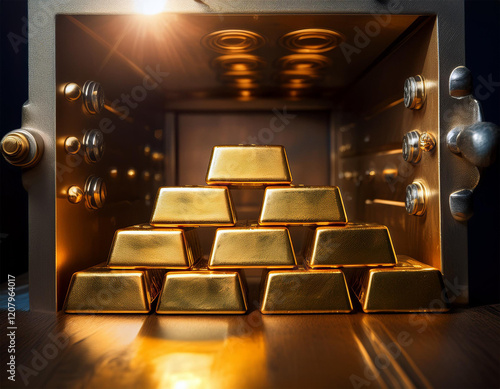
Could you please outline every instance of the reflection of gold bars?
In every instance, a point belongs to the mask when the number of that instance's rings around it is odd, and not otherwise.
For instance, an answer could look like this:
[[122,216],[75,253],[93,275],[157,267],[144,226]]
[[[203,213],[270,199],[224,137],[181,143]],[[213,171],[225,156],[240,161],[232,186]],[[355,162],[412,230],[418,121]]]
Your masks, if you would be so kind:
[[265,314],[272,313],[330,313],[351,312],[353,308],[344,275],[340,270],[287,270],[283,271],[270,271],[266,276],[261,298],[261,312]]
[[198,239],[197,233],[195,229],[177,229],[155,228],[145,224],[123,229],[116,231],[107,266],[113,268],[161,268],[170,269],[174,268],[183,269],[187,269],[201,257],[201,250]]
[[159,299],[156,312],[162,314],[242,314],[246,312],[247,308],[246,289],[243,284],[241,276],[237,271],[216,271],[200,270],[206,269],[205,262],[200,266],[196,265],[195,270],[191,271],[168,272],[165,276],[162,290]]
[[439,270],[407,257],[399,256],[397,266],[391,268],[357,269],[348,277],[349,281],[360,301],[364,312],[443,312],[448,310],[448,303],[441,273]]
[[319,225],[342,224],[347,223],[347,219],[339,188],[326,186],[293,186],[291,187],[267,187],[265,191],[263,204],[259,220],[259,224],[264,225]]
[[151,220],[151,224],[155,226],[230,226],[235,224],[236,220],[231,197],[229,191],[226,187],[213,187],[193,186],[191,187],[164,187],[159,189]]
[[238,186],[244,185],[253,186],[261,186],[269,184],[290,184],[292,179],[285,150],[283,146],[268,146],[240,145],[238,146],[215,146],[213,149],[209,167],[206,177],[207,184],[212,185],[218,185],[222,184]]
[[69,313],[148,313],[151,309],[151,304],[158,295],[163,272],[159,270],[140,271],[136,270],[113,270],[108,268],[96,266],[73,274],[64,305],[64,310]]
[[240,227],[236,228],[226,228],[218,229],[216,235],[210,256],[209,267],[214,269],[219,268],[292,268],[296,266],[296,260],[289,232],[287,228],[283,227]]
[[340,227],[319,227],[315,229],[311,229],[307,245],[305,247],[304,257],[308,266],[312,268],[319,268],[359,266],[377,266],[386,265],[393,266],[396,262],[396,257],[389,232],[387,227],[379,225],[361,224],[347,224],[346,226]]

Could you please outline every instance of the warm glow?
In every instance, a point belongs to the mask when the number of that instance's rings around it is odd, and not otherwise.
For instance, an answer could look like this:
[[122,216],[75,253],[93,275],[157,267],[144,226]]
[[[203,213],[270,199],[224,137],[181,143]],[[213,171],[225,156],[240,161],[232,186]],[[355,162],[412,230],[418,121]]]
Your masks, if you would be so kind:
[[147,15],[152,15],[157,14],[163,11],[165,6],[166,0],[135,0],[135,8],[137,12]]

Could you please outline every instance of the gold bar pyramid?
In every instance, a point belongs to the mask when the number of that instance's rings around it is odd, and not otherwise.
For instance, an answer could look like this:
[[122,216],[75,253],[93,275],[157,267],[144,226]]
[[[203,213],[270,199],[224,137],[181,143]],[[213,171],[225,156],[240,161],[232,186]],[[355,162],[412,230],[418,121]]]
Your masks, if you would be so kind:
[[278,270],[269,271],[264,277],[260,311],[264,314],[318,313],[347,313],[352,311],[353,307],[344,275],[341,270],[301,270]]
[[280,146],[237,145],[239,146],[215,146],[213,149],[206,177],[206,183],[210,185],[253,186],[261,186],[273,184],[290,184],[292,180],[285,148]]
[[150,224],[154,226],[178,227],[209,226],[233,226],[236,222],[236,218],[231,197],[227,187],[215,187],[193,186],[191,187],[163,187],[159,189]]
[[159,293],[163,272],[158,270],[117,270],[97,266],[73,274],[67,294],[63,310],[68,313],[149,313],[153,302]]
[[372,266],[394,266],[397,261],[389,231],[386,226],[371,224],[357,224],[351,223],[341,227],[319,227],[315,229],[311,229],[304,253],[305,260],[308,267],[315,268],[326,268]]
[[196,229],[155,228],[147,224],[143,224],[123,229],[116,231],[108,261],[107,266],[111,268],[131,269],[152,268],[175,269],[188,269],[197,261],[201,258],[201,250]]
[[[106,313],[133,312],[150,313],[155,298],[159,296],[155,311],[160,314],[244,314],[248,309],[245,282],[239,269],[254,268],[268,269],[262,279],[260,311],[264,314],[337,313],[353,310],[348,284],[355,291],[364,312],[442,312],[448,309],[441,271],[408,258],[397,260],[388,229],[381,225],[349,223],[339,188],[334,186],[294,186],[284,146],[214,146],[206,178],[207,186],[164,187],[159,189],[149,225],[140,225],[118,230],[115,235],[106,267],[95,267],[74,274],[65,301],[65,312]],[[266,187],[258,223],[237,224],[229,187]],[[288,226],[309,226],[309,236],[304,249],[304,267],[298,267]],[[197,235],[197,228],[218,226],[209,258],[203,259]]]
[[323,186],[290,186],[288,187],[267,187],[265,191],[263,203],[259,220],[259,225],[319,225],[344,224],[348,222],[340,192],[339,187]]
[[211,271],[207,269],[205,261],[202,264],[187,272],[179,271],[166,273],[159,299],[156,312],[160,314],[244,314],[247,309],[246,291],[240,273],[236,271]]
[[348,279],[362,306],[362,310],[367,313],[378,312],[446,312],[449,308],[442,276],[439,270],[408,257],[400,255],[397,266],[390,268],[356,269]]
[[209,269],[232,268],[293,268],[297,265],[292,243],[288,229],[284,227],[259,227],[255,225],[248,227],[218,228],[215,239],[210,255],[209,264]]

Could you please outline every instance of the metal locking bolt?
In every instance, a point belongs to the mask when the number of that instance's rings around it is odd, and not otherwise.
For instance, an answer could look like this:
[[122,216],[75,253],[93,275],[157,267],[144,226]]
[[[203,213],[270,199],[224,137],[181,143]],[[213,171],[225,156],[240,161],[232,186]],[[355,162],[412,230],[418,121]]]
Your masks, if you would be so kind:
[[413,109],[421,109],[425,101],[426,94],[425,89],[424,78],[419,75],[407,78],[404,84],[404,103],[406,108]]
[[421,151],[419,142],[420,138],[420,135],[418,131],[410,131],[404,135],[402,145],[402,151],[403,159],[407,162],[415,164],[419,162],[421,158]]
[[95,163],[101,160],[104,153],[104,137],[101,131],[93,129],[86,132],[83,138],[83,145],[85,149],[85,155],[88,162]]
[[28,167],[35,165],[40,159],[43,153],[44,145],[42,138],[34,132],[21,129],[7,133],[0,142],[0,149],[2,154],[6,161],[15,166]]
[[422,151],[429,151],[433,150],[436,144],[435,138],[432,134],[425,132],[421,134],[417,130],[411,131],[404,135],[402,145],[402,154],[405,161],[413,164],[418,163],[421,159],[422,155]]
[[101,111],[104,106],[104,92],[101,86],[98,82],[92,81],[86,81],[82,88],[83,98],[83,102],[85,107],[90,114],[97,114]]
[[104,181],[101,177],[89,176],[86,181],[84,191],[85,203],[88,208],[93,209],[98,209],[103,207],[106,199],[107,193],[106,185]]
[[405,207],[408,214],[418,216],[424,215],[426,208],[426,190],[423,184],[419,182],[414,182],[406,187],[406,192]]

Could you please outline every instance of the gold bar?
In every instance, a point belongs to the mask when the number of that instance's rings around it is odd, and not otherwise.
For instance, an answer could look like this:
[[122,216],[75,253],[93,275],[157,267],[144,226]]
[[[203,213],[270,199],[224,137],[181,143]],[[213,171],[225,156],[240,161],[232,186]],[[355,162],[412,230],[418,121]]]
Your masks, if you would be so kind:
[[166,269],[187,269],[195,263],[201,256],[201,250],[196,230],[192,229],[156,228],[145,224],[130,227],[116,231],[107,264],[110,268],[133,269],[161,268]]
[[348,280],[362,306],[363,311],[368,313],[377,312],[446,312],[449,308],[441,272],[437,269],[407,257],[399,256],[397,265],[391,268],[357,269],[348,276]]
[[342,227],[319,227],[310,231],[309,243],[305,245],[304,256],[307,266],[313,268],[329,268],[344,267],[367,266],[391,266],[395,265],[397,261],[389,231],[386,226],[373,224],[360,224],[350,223]]
[[262,290],[260,311],[264,314],[316,313],[344,313],[351,312],[353,308],[346,281],[343,272],[339,270],[304,270],[287,270],[271,271],[265,276],[264,286]]
[[285,149],[283,146],[270,146],[248,145],[228,146],[216,146],[213,148],[209,166],[206,177],[207,184],[212,185],[253,186],[263,186],[271,184],[291,184],[292,178]]
[[163,187],[159,189],[150,223],[155,226],[168,226],[173,227],[192,226],[232,226],[236,223],[236,218],[232,201],[228,188],[224,187],[185,186],[187,187]]
[[104,267],[97,266],[73,274],[64,304],[64,311],[68,313],[150,313],[152,301],[158,296],[164,271],[158,270],[141,271],[137,270],[115,270]]
[[259,220],[259,225],[320,225],[343,224],[347,223],[347,219],[339,188],[330,186],[293,186],[289,187],[267,187],[265,190],[264,199]]
[[249,227],[221,228],[217,230],[209,261],[209,269],[230,268],[293,268],[297,266],[296,260],[292,243],[288,229],[284,227],[262,227],[253,226]]
[[196,266],[194,271],[183,271],[167,272],[165,276],[162,290],[159,299],[156,312],[160,314],[244,314],[247,310],[246,289],[243,284],[241,275],[236,271],[217,271],[201,270],[206,268],[206,263],[201,266]]

